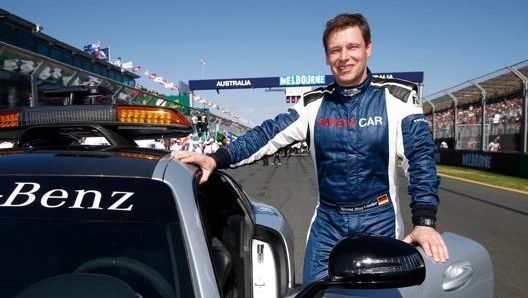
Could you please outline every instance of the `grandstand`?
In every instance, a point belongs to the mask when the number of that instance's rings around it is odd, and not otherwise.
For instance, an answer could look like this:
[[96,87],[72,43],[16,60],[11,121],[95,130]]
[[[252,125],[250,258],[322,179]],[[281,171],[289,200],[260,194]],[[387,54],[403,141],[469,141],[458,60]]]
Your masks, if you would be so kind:
[[437,163],[481,169],[521,177],[528,177],[527,131],[528,97],[528,59],[520,62],[467,81],[452,87],[422,98],[423,109],[431,126],[433,137],[439,148],[437,156]]
[[488,145],[492,140],[500,139],[501,151],[527,153],[527,129],[526,124],[527,104],[527,95],[528,59],[512,66],[508,66],[477,78],[473,79],[423,98],[423,109],[428,118],[433,129],[433,137],[438,144],[444,141],[449,144],[449,148],[462,150],[467,149],[479,149],[485,151],[489,150]]

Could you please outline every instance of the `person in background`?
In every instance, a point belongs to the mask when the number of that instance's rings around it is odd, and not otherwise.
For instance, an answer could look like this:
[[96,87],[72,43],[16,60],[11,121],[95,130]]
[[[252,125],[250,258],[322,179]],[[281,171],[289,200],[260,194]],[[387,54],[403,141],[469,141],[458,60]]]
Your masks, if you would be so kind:
[[468,142],[468,146],[467,144],[468,149],[472,150],[476,149],[477,144],[475,138],[472,137]]
[[175,151],[180,151],[182,147],[180,141],[180,139],[174,138],[176,139],[171,139],[171,144],[169,148],[170,150]]
[[488,150],[492,152],[496,152],[500,150],[500,137],[496,137],[495,139],[488,144]]
[[274,153],[274,157],[273,160],[272,165],[282,165],[280,158],[280,150],[278,150]]
[[268,166],[269,164],[269,160],[268,155],[264,155],[262,158],[263,162],[263,166]]
[[[335,78],[335,82],[305,93],[299,102],[290,108],[287,112],[265,121],[211,155],[200,155],[183,152],[171,152],[172,158],[185,163],[193,163],[199,166],[202,172],[200,183],[206,182],[213,170],[250,164],[269,154],[298,141],[308,140],[311,155],[315,165],[318,187],[318,203],[310,226],[305,253],[303,282],[307,283],[326,277],[329,254],[336,242],[353,233],[371,233],[393,237],[421,245],[425,253],[436,262],[444,262],[449,258],[448,250],[442,236],[436,229],[436,216],[439,204],[438,190],[439,180],[434,159],[435,147],[428,124],[417,96],[417,85],[404,80],[376,78],[366,64],[373,47],[368,21],[360,14],[343,13],[328,21],[323,34],[325,60]],[[405,237],[398,195],[398,158],[403,159],[402,166],[409,181],[408,190],[414,227]]]

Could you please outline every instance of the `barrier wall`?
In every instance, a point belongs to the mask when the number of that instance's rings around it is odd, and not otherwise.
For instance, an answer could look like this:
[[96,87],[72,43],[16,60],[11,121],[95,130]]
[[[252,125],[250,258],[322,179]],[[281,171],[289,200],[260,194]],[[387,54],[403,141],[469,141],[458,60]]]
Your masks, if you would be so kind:
[[528,178],[528,155],[516,152],[509,153],[507,152],[488,152],[472,150],[461,150],[441,149],[437,152],[436,158],[437,164],[449,165],[453,166],[470,168],[508,175],[517,177]]

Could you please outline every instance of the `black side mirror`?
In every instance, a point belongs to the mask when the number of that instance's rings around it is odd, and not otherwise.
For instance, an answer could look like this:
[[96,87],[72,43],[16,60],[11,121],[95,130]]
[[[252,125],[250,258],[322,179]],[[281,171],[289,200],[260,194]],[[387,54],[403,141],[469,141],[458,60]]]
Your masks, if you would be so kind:
[[337,243],[329,256],[328,278],[312,283],[302,290],[297,297],[311,297],[317,292],[329,288],[370,289],[395,288],[419,285],[425,280],[425,264],[422,256],[414,246],[399,240],[390,237],[368,234],[353,234]]

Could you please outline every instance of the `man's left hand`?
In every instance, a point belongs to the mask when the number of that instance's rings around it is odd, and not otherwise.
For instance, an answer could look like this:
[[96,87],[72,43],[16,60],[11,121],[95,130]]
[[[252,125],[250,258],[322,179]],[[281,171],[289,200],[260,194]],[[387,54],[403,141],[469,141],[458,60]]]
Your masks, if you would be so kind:
[[432,227],[422,226],[415,226],[413,230],[403,240],[404,242],[411,243],[416,243],[420,245],[424,251],[427,256],[431,258],[438,263],[442,263],[446,261],[449,257],[448,249],[440,233],[436,229]]

